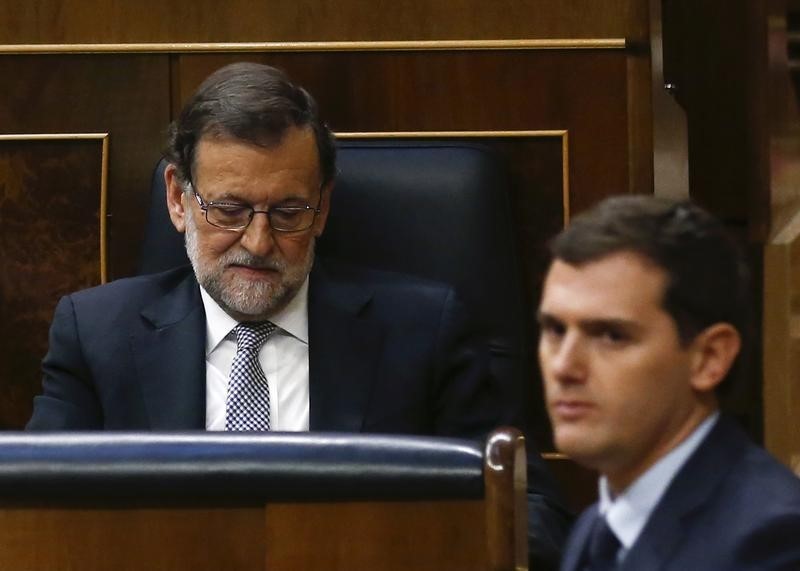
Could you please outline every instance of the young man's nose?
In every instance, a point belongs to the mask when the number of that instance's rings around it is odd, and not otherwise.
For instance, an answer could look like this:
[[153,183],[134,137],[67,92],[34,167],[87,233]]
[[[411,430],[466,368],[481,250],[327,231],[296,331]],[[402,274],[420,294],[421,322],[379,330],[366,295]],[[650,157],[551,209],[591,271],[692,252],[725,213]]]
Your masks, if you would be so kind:
[[560,343],[554,348],[551,356],[550,369],[555,376],[555,380],[562,382],[580,382],[586,377],[586,352],[585,343],[578,332],[567,332],[562,338]]

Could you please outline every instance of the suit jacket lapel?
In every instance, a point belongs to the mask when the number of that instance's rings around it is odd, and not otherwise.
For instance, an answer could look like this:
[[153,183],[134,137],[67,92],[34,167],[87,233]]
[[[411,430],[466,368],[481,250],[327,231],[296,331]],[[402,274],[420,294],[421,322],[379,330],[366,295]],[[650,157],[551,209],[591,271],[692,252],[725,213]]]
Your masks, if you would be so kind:
[[348,431],[355,432],[363,430],[366,412],[377,369],[383,337],[381,327],[363,316],[372,298],[372,292],[366,291],[362,287],[338,280],[317,265],[311,275],[309,291],[309,354],[310,430]]
[[134,359],[152,429],[159,430],[205,429],[205,315],[197,283],[191,271],[176,287],[144,309],[141,313],[144,323],[143,327],[132,335],[131,342]]
[[598,506],[595,504],[585,511],[575,525],[563,553],[563,560],[561,566],[562,571],[580,571],[580,565],[582,561],[584,552],[589,547],[587,545],[594,522],[598,516]]
[[650,517],[640,536],[623,562],[622,570],[651,569],[655,571],[663,568],[678,549],[689,530],[691,519],[701,512],[702,506],[712,498],[728,472],[722,467],[731,466],[744,449],[742,433],[725,418],[720,418],[716,425],[678,473]]

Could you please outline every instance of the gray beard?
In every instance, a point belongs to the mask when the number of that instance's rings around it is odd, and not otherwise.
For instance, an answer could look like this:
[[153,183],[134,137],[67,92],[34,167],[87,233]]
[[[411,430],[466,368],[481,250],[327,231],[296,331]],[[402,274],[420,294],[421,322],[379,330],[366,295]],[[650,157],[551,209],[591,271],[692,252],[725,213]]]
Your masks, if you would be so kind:
[[[277,257],[265,258],[253,255],[242,248],[227,251],[212,264],[203,264],[200,259],[199,245],[197,239],[197,228],[192,215],[188,214],[185,237],[187,254],[198,282],[222,309],[237,321],[266,320],[287,305],[297,293],[308,276],[314,261],[314,242],[311,243],[305,260],[292,267],[284,260]],[[225,274],[225,270],[230,264],[242,265],[279,271],[281,278],[280,283],[276,284],[241,279],[231,272]]]

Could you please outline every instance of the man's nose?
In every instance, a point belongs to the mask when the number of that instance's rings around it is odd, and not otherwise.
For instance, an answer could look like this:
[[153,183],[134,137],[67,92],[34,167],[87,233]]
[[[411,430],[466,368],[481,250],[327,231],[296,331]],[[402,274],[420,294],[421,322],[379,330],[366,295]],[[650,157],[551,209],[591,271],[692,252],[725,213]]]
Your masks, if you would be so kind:
[[274,249],[274,235],[269,223],[267,215],[259,212],[254,215],[250,223],[245,229],[240,240],[241,245],[251,253],[256,256],[266,256]]
[[556,379],[562,382],[581,382],[586,378],[587,364],[587,359],[585,343],[578,332],[567,332],[555,349],[551,357],[551,370]]

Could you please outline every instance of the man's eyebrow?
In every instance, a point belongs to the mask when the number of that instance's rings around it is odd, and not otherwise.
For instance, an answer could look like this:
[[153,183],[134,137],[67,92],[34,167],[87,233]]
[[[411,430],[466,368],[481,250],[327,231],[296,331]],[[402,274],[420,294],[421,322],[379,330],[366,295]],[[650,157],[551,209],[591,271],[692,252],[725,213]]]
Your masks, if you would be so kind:
[[537,321],[540,325],[547,324],[551,324],[562,323],[562,321],[554,315],[542,310],[538,310],[536,317]]
[[[609,317],[605,318],[583,319],[578,322],[579,328],[591,331],[613,328],[631,330],[637,330],[642,327],[637,321],[630,319]],[[563,324],[564,320],[548,312],[539,310],[537,313],[537,320],[540,325],[547,324]]]
[[[245,206],[253,206],[249,202],[242,198],[238,195],[230,191],[228,191],[208,202],[235,204]],[[296,195],[288,195],[290,196],[282,197],[274,202],[275,205],[279,205],[287,203],[296,203],[309,204],[309,198]]]
[[640,328],[640,324],[636,321],[631,319],[617,318],[598,318],[592,319],[581,320],[579,323],[582,328],[590,330],[613,328],[618,328],[632,330]]
[[229,191],[228,191],[219,196],[209,201],[218,203],[221,202],[246,205],[248,204],[241,198],[235,194]]
[[311,198],[297,195],[288,195],[290,196],[282,197],[274,202],[277,204],[281,204],[289,202],[296,202],[306,204],[308,204],[310,199]]

